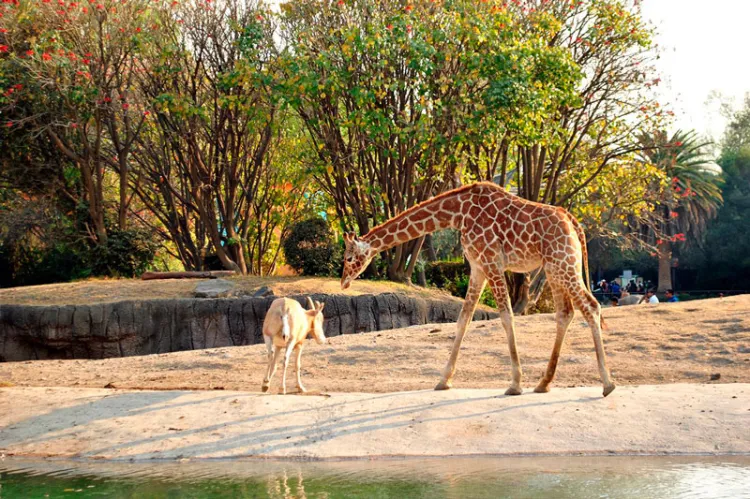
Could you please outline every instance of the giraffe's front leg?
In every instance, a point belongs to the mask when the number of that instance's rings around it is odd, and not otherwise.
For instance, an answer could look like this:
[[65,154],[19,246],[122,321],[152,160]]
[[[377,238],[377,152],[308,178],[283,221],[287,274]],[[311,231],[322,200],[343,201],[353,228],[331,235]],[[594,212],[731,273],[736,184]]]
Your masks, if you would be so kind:
[[452,350],[448,362],[445,367],[440,381],[435,388],[435,390],[446,390],[452,387],[452,379],[455,373],[456,367],[456,362],[462,341],[480,298],[486,282],[485,276],[476,263],[472,263],[471,273],[467,293],[459,317],[457,325],[457,332]]
[[506,395],[520,395],[523,390],[521,385],[522,373],[520,362],[515,339],[514,322],[511,303],[502,269],[498,269],[493,271],[490,277],[490,285],[496,300],[500,314],[501,321],[506,332],[512,366],[512,381],[511,385],[505,392]]

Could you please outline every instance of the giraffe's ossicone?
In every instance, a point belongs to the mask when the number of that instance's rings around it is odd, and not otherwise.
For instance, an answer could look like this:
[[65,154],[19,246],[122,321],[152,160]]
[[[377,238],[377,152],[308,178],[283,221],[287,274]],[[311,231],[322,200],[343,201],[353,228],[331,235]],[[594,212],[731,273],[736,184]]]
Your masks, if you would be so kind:
[[562,344],[575,309],[580,310],[591,328],[605,397],[615,388],[608,372],[601,335],[601,312],[599,304],[590,292],[582,276],[585,267],[588,282],[588,274],[585,235],[575,218],[562,208],[524,200],[491,183],[476,183],[446,192],[411,208],[358,238],[352,234],[345,234],[346,247],[341,285],[345,290],[378,253],[437,230],[453,228],[460,232],[463,250],[471,266],[470,282],[458,323],[458,330],[451,355],[436,389],[451,388],[459,349],[484,287],[488,283],[496,299],[502,323],[507,335],[513,372],[511,385],[506,394],[520,394],[522,373],[516,345],[512,311],[504,275],[504,271],[527,272],[543,266],[553,295],[556,311],[557,334],[552,354],[545,374],[535,391],[547,392],[554,376]]

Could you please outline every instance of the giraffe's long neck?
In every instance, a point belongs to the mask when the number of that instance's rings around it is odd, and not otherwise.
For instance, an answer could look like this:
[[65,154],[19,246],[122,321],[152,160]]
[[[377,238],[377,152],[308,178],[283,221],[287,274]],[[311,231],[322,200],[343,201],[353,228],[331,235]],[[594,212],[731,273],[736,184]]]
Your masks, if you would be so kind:
[[462,198],[469,194],[470,185],[443,194],[426,201],[407,210],[401,214],[378,226],[369,231],[361,240],[369,244],[377,253],[441,229],[452,228],[460,228],[463,216],[461,212]]

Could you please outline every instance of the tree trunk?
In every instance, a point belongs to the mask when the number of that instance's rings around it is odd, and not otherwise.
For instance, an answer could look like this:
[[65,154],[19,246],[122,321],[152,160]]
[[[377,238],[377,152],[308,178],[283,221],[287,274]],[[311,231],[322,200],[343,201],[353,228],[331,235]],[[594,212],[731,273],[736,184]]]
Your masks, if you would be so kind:
[[126,230],[127,226],[127,221],[128,199],[127,193],[128,187],[128,165],[126,159],[120,159],[119,164],[120,169],[119,196],[120,199],[119,204],[119,230]]
[[528,273],[512,273],[509,279],[509,293],[514,314],[522,314],[526,309],[530,301],[529,292],[531,281],[530,277]]
[[427,262],[433,262],[437,260],[437,256],[434,247],[432,234],[426,234],[424,243],[425,255]]
[[672,250],[670,241],[662,241],[658,246],[658,285],[657,292],[664,292],[668,289],[672,288],[671,275]]

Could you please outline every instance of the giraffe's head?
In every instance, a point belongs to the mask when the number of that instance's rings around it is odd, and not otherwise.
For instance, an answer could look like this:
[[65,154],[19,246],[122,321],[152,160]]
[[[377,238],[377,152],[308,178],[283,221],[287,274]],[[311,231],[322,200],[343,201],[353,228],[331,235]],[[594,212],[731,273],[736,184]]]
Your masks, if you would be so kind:
[[347,289],[353,280],[357,278],[367,267],[375,254],[370,245],[366,242],[362,241],[352,233],[346,233],[344,236],[346,247],[344,255],[344,265],[341,283],[342,289]]

